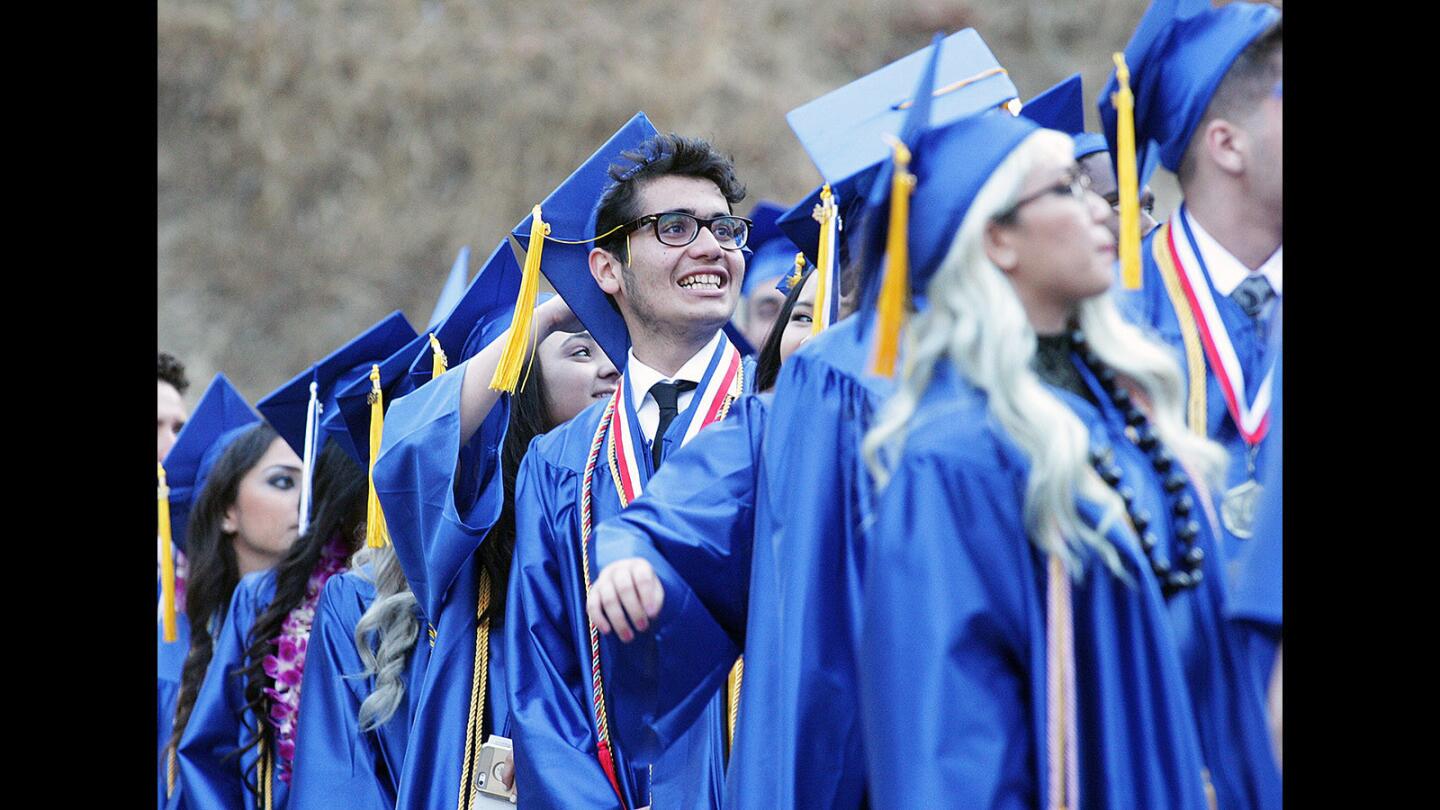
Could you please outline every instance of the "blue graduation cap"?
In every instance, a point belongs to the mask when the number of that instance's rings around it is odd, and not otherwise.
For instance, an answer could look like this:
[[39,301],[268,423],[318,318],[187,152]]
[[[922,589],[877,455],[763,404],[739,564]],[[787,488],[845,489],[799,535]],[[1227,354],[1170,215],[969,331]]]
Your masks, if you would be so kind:
[[1043,127],[1060,131],[1075,137],[1084,132],[1084,110],[1081,74],[1077,72],[1036,96],[1022,106],[1020,114]]
[[[537,207],[550,230],[544,240],[539,269],[576,314],[615,366],[623,371],[630,343],[624,320],[590,274],[588,256],[593,246],[598,204],[604,192],[612,183],[609,171],[611,165],[624,165],[627,161],[621,152],[635,149],[658,132],[643,112],[638,112],[583,163]],[[511,231],[529,257],[540,246],[532,244],[531,233],[534,216],[533,211]],[[497,381],[506,376],[519,378],[512,368],[510,374],[497,373]],[[522,302],[520,306],[532,306],[534,293],[531,287],[531,300]],[[517,319],[530,317],[530,312],[517,313]],[[522,293],[526,290],[522,261]],[[506,371],[504,359],[500,372]]]
[[[1155,0],[1142,18],[1124,51],[1134,103],[1135,142],[1143,145],[1153,140],[1158,147],[1159,163],[1176,173],[1191,138],[1215,91],[1242,50],[1281,19],[1281,12],[1270,5],[1237,1],[1214,9],[1208,0]],[[1116,112],[1111,97],[1120,87],[1113,70],[1097,101],[1101,120],[1114,160],[1117,126]]]
[[[487,324],[500,323],[496,336],[508,326],[520,285],[521,268],[515,245],[507,238],[499,242],[459,300],[441,322],[430,329],[446,358],[446,367],[458,365],[485,344],[470,352],[466,351],[467,342],[473,332]],[[433,377],[434,352],[426,334],[426,341],[408,367],[412,387],[418,387]]]
[[747,245],[754,251],[753,256],[748,259],[742,293],[748,297],[763,284],[793,272],[795,255],[800,249],[788,237],[779,225],[778,220],[787,208],[768,201],[760,201],[748,216],[754,222]]
[[1077,161],[1092,154],[1110,151],[1104,135],[1090,132],[1082,132],[1074,136],[1074,156]]
[[400,311],[395,311],[312,366],[301,372],[257,403],[258,409],[293,449],[304,458],[306,425],[310,403],[309,385],[313,380],[317,385],[317,397],[322,406],[322,421],[317,426],[317,451],[320,431],[324,429],[340,438],[353,457],[359,452],[351,445],[347,431],[330,431],[327,424],[339,418],[334,396],[337,387],[352,384],[357,377],[368,374],[371,364],[389,356],[416,338],[416,333]]
[[461,298],[466,288],[470,247],[461,246],[446,282],[427,322],[427,330],[433,330],[450,311]]
[[917,51],[789,112],[786,119],[820,172],[844,205],[849,198],[865,196],[879,166],[890,158],[891,150],[884,137],[897,135],[914,101],[913,92],[938,45],[942,46],[935,74],[931,114],[932,125],[938,127],[969,116],[977,111],[999,107],[1018,97],[1018,91],[979,34],[969,27]]
[[807,278],[814,269],[814,265],[807,263],[802,267],[792,264],[791,272],[780,277],[775,285],[775,289],[784,295],[788,296],[793,288]]
[[338,415],[325,419],[323,425],[328,435],[336,437],[345,451],[357,462],[361,469],[368,469],[370,458],[369,436],[370,422],[370,395],[373,389],[371,375],[372,367],[378,367],[383,409],[387,408],[393,399],[405,395],[417,387],[413,378],[408,373],[413,363],[424,354],[429,342],[428,334],[417,336],[387,357],[364,364],[344,375],[336,386],[333,397]]
[[[937,35],[932,44],[789,112],[786,119],[835,195],[841,223],[838,263],[845,264],[854,246],[848,244],[863,210],[875,207],[874,193],[888,199],[892,149],[887,137],[901,136],[907,126],[913,134],[927,127],[938,128],[982,112],[1009,106],[1019,93],[978,32],[968,28],[943,38]],[[822,198],[819,188],[778,220],[781,228],[812,261],[818,260],[819,226],[810,215]],[[853,230],[850,238],[844,237],[847,226]]]
[[[898,351],[898,336],[910,290],[923,290],[947,251],[973,199],[1001,161],[1028,135],[1040,128],[1035,122],[987,104],[973,106],[969,117],[934,119],[940,93],[929,88],[939,83],[937,67],[945,57],[943,49],[934,56],[914,91],[917,102],[901,127],[895,159],[885,162],[868,199],[863,221],[866,265],[862,269],[862,324],[874,310],[880,323],[873,372],[890,377]],[[898,165],[915,177],[908,204],[909,216],[905,233],[893,233],[889,226],[889,210],[892,205],[892,180]],[[879,266],[888,254],[908,253],[908,274],[880,273]]]
[[243,434],[262,420],[223,374],[217,374],[207,387],[189,419],[177,437],[162,463],[169,492],[171,538],[179,548],[184,549],[188,516],[193,503],[203,489],[213,466],[228,447]]

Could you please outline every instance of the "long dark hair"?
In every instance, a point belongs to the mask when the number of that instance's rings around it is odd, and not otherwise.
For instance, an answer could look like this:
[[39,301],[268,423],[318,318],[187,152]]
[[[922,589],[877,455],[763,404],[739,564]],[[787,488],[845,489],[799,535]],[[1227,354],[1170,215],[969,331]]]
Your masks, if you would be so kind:
[[762,392],[770,390],[776,382],[782,362],[780,349],[785,329],[803,289],[815,267],[808,263],[799,282],[792,285],[776,318],[769,331],[757,358],[755,391]]
[[186,614],[190,628],[190,646],[184,663],[170,746],[177,747],[193,708],[196,697],[213,654],[212,620],[224,616],[240,576],[231,535],[221,529],[226,512],[237,500],[241,479],[258,464],[277,437],[275,429],[262,422],[238,437],[217,459],[202,491],[197,494],[187,525],[186,540],[189,574],[186,598]]
[[515,482],[519,466],[533,438],[556,427],[550,416],[550,403],[542,365],[537,353],[532,383],[518,389],[511,398],[508,430],[500,452],[504,495],[502,510],[499,518],[478,550],[477,557],[483,569],[489,576],[491,583],[489,607],[480,618],[494,628],[503,624],[508,580],[515,543]]
[[246,706],[257,720],[257,728],[247,728],[250,736],[241,750],[249,750],[264,740],[268,750],[274,750],[273,727],[269,721],[270,700],[265,693],[266,688],[275,688],[274,679],[263,670],[264,657],[276,652],[275,640],[290,612],[305,599],[307,584],[320,559],[323,548],[337,535],[347,546],[347,560],[363,540],[366,511],[367,478],[358,465],[335,441],[328,441],[320,453],[314,471],[312,520],[307,530],[291,547],[275,570],[275,592],[271,602],[256,619],[247,637],[248,647],[242,672]]

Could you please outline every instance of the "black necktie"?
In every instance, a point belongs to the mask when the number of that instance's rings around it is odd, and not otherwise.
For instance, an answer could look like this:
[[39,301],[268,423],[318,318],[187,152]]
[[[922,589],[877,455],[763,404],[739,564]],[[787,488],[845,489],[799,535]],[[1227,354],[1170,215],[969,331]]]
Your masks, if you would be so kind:
[[1258,318],[1265,305],[1275,294],[1266,276],[1262,273],[1252,273],[1244,279],[1231,295],[1232,299],[1239,305],[1246,314],[1253,318]]
[[658,471],[661,461],[663,441],[666,431],[678,414],[678,393],[695,389],[697,385],[694,381],[678,380],[674,382],[658,382],[649,390],[659,406],[659,419],[652,446],[653,469]]

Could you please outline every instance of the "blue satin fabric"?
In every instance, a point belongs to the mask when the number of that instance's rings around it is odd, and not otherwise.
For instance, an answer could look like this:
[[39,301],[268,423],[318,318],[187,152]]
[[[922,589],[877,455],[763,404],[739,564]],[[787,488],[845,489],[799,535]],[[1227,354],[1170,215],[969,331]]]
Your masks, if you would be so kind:
[[[157,807],[166,807],[166,784],[167,758],[165,752],[173,730],[173,725],[184,663],[189,649],[189,634],[188,619],[184,613],[178,613],[176,626],[177,636],[174,642],[166,643],[163,638],[163,623],[157,621],[157,764],[158,772]],[[180,786],[177,773],[177,782],[169,803],[175,807]]]
[[[460,391],[467,366],[464,362],[394,402],[387,412],[382,448],[373,476],[397,556],[422,608],[436,632],[433,649],[424,630],[420,644],[427,647],[429,662],[414,694],[418,700],[405,766],[399,776],[398,807],[449,810],[458,804],[474,675],[480,567],[474,556],[502,510],[503,492],[499,453],[509,420],[509,398],[502,395],[470,441],[462,446],[459,440]],[[485,721],[485,732],[512,737],[501,632],[491,630]]]
[[[905,450],[880,502],[865,584],[861,696],[876,800],[895,806],[1035,807],[1048,802],[1045,674],[1046,560],[1027,539],[1022,508],[1029,462],[988,413],[985,399],[948,367],[941,368],[912,420]],[[1107,532],[1130,582],[1121,581],[1091,554],[1072,592],[1078,713],[1080,806],[1207,808],[1202,770],[1208,766],[1221,808],[1279,807],[1279,781],[1272,762],[1259,756],[1265,738],[1260,705],[1247,685],[1237,644],[1224,630],[1222,578],[1207,575],[1200,587],[1165,601],[1129,523],[1120,521]],[[1124,421],[1106,401],[1100,411],[1078,396],[1057,392],[1090,431],[1092,447],[1111,447],[1142,509],[1167,515],[1158,481],[1144,454],[1123,436]],[[1204,519],[1197,543],[1212,561],[1216,556],[1215,536]],[[1175,548],[1169,521],[1156,521],[1161,550]],[[1081,517],[1096,526],[1099,509],[1081,501]]]
[[[506,642],[507,672],[515,724],[517,793],[528,807],[613,807],[617,799],[596,755],[598,743],[593,720],[589,637],[579,547],[583,469],[605,404],[598,402],[564,425],[532,442],[516,480],[516,547],[507,600]],[[711,808],[720,806],[724,779],[725,708],[722,694],[700,696],[697,720],[664,742],[633,751],[611,732],[618,779],[627,807]],[[618,492],[603,457],[593,477],[592,527],[621,512]],[[632,721],[620,717],[613,690],[621,688],[610,663],[618,653],[615,639],[607,636],[601,643],[611,726]],[[677,612],[694,613],[699,605],[668,599],[658,620],[663,623]],[[600,572],[593,533],[590,541],[591,577]],[[745,380],[753,380],[753,364],[747,361]],[[685,427],[677,422],[666,435],[676,435]],[[731,646],[730,661],[739,653]]]
[[[1178,318],[1169,298],[1152,250],[1155,239],[1160,232],[1159,227],[1146,236],[1142,246],[1142,289],[1133,291],[1116,290],[1117,303],[1125,317],[1171,347],[1182,371],[1188,379],[1185,351]],[[1211,284],[1211,292],[1222,321],[1229,335],[1245,377],[1247,398],[1253,398],[1263,380],[1267,357],[1267,337],[1255,320],[1246,314],[1233,300],[1216,292]],[[1229,413],[1223,393],[1207,353],[1206,357],[1207,379],[1206,403],[1207,411],[1207,435],[1224,446],[1230,457],[1225,488],[1234,487],[1250,479],[1247,462],[1249,450]],[[1222,545],[1227,563],[1233,560],[1247,542],[1222,528]],[[1186,238],[1183,229],[1173,232],[1177,245]],[[1264,473],[1257,458],[1257,479]],[[1235,568],[1229,566],[1226,575],[1233,579]],[[1260,444],[1262,458],[1269,435]],[[1179,228],[1178,219],[1171,218],[1173,228]],[[1223,493],[1216,493],[1217,500]]]
[[374,689],[375,677],[363,677],[364,667],[353,636],[360,619],[373,603],[377,594],[367,571],[349,571],[328,579],[322,591],[308,644],[299,711],[305,722],[297,728],[294,770],[289,793],[289,808],[332,808],[393,810],[396,806],[398,781],[405,758],[411,723],[420,702],[417,689],[429,658],[430,649],[424,627],[418,627],[419,637],[406,661],[403,677],[407,692],[392,718],[375,729],[361,732],[358,719],[359,707]]
[[602,524],[597,531],[595,570],[622,558],[639,557],[649,560],[665,591],[661,616],[629,643],[614,643],[604,669],[614,706],[610,721],[612,734],[631,755],[648,761],[671,747],[711,704],[743,646],[759,461],[770,394],[745,396],[736,402],[725,420],[707,428],[667,460],[643,494],[631,506]]
[[[261,721],[246,706],[240,669],[244,667],[248,634],[256,619],[273,598],[276,583],[273,569],[243,576],[234,592],[222,628],[215,638],[213,654],[178,749],[179,777],[182,784],[181,806],[188,808],[239,808],[256,806],[257,747],[235,756]],[[280,810],[286,806],[288,787],[276,774],[272,787],[273,809]]]
[[866,806],[866,782],[855,656],[862,647],[858,618],[874,488],[859,453],[860,442],[892,383],[865,373],[870,354],[868,335],[863,337],[853,317],[827,329],[786,361],[777,379],[759,477],[745,642],[746,657],[738,722],[727,787],[727,808],[852,808]]
[[1231,617],[1238,622],[1250,653],[1254,680],[1261,693],[1266,693],[1283,627],[1283,445],[1282,364],[1277,357],[1274,381],[1276,396],[1272,410],[1272,427],[1265,443],[1264,488],[1254,536],[1237,558],[1234,587],[1229,607]]
[[725,794],[726,807],[765,808],[860,807],[865,805],[865,774],[855,670],[865,522],[870,512],[871,484],[858,453],[859,441],[890,383],[863,373],[869,350],[852,319],[830,328],[785,363],[774,394],[741,399],[731,416],[676,454],[632,507],[600,528],[600,564],[633,555],[650,560],[665,588],[667,601],[652,630],[617,649],[616,704],[637,708],[615,726],[622,739],[647,751],[666,742],[694,718],[698,704],[719,690],[734,659],[733,644],[745,647],[745,665],[738,721]]

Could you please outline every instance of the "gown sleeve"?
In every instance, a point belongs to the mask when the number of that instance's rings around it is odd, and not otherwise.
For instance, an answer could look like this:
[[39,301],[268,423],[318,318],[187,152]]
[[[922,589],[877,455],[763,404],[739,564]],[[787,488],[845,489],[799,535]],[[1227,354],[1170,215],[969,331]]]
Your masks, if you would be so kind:
[[765,403],[754,395],[738,401],[735,412],[723,422],[707,428],[667,459],[640,498],[597,529],[597,563],[600,568],[620,558],[641,557],[651,563],[665,591],[663,609],[649,630],[626,644],[611,636],[606,639],[606,672],[616,708],[610,717],[611,731],[636,761],[653,761],[693,724],[722,685],[744,642],[759,447],[764,433]]
[[509,421],[509,397],[501,396],[469,442],[460,443],[460,392],[469,360],[403,397],[394,400],[387,411],[381,450],[374,467],[375,488],[385,514],[398,559],[423,611],[432,624],[437,623],[448,589],[499,517],[504,497],[499,455]]
[[318,604],[307,647],[299,713],[305,720],[296,728],[296,747],[288,806],[290,810],[320,809],[341,806],[355,810],[394,808],[394,796],[384,797],[380,788],[382,775],[376,774],[376,764],[380,759],[373,745],[374,732],[360,732],[358,711],[373,684],[373,678],[359,677],[365,670],[352,636],[362,608],[351,584],[339,575],[326,582]]
[[574,556],[563,553],[564,544],[574,544],[576,473],[549,465],[537,451],[538,436],[518,470],[515,496],[516,542],[507,598],[505,633],[506,677],[515,736],[516,792],[525,808],[615,808],[618,799],[596,754],[591,713],[589,660],[581,661],[574,641],[584,620],[583,605],[576,605],[567,585],[578,588],[578,571],[568,577],[566,567],[575,563]]
[[866,643],[860,651],[860,693],[872,798],[879,806],[1018,808],[1037,806],[1033,780],[1035,749],[1027,709],[1031,688],[1023,664],[1028,643],[1018,629],[1025,627],[1022,590],[1028,541],[1015,520],[996,507],[1009,495],[988,476],[974,474],[932,453],[906,456],[880,500],[864,588],[862,620]]
[[[243,808],[250,794],[245,785],[246,778],[240,761],[253,762],[254,752],[247,758],[238,757],[241,740],[248,736],[241,719],[246,704],[241,677],[236,671],[244,665],[246,637],[259,611],[257,595],[259,579],[246,577],[235,589],[220,633],[215,637],[213,653],[179,746],[178,754],[183,806],[193,808]],[[253,781],[256,777],[253,768],[247,778]]]

